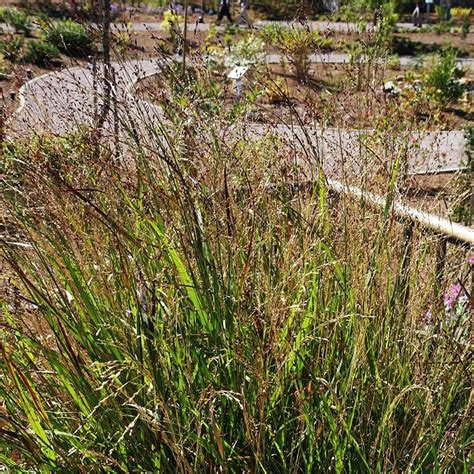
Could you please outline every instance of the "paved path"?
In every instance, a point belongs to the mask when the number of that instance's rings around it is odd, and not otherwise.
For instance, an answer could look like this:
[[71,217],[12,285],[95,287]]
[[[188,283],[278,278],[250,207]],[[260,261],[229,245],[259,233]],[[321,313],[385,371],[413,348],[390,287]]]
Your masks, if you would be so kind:
[[[353,32],[355,33],[359,31],[359,26],[355,23],[349,23],[326,21],[311,21],[304,24],[311,26],[310,28],[322,31]],[[344,53],[332,52],[323,54],[318,53],[310,55],[310,62],[315,63],[342,64],[350,62],[350,55]],[[132,23],[131,25],[123,23],[117,23],[113,25],[113,29],[120,31],[127,29],[131,26],[134,31],[141,32],[147,31],[154,32],[163,30],[161,20],[160,22]],[[202,24],[196,23],[190,23],[188,28],[190,36],[197,31],[208,31],[211,24],[214,24],[213,17],[207,17],[208,21]],[[299,25],[304,25],[297,22],[271,21],[265,21],[261,20],[254,23],[255,29],[260,29],[267,25],[278,25],[282,26]],[[423,58],[408,56],[403,56],[399,58],[400,66],[413,66],[421,64]],[[457,58],[457,63],[461,66],[474,70],[474,58]],[[281,56],[276,54],[267,55],[267,62],[273,64],[281,62]],[[413,28],[413,25],[409,23],[397,23],[398,30],[408,30]],[[4,23],[0,23],[0,31],[12,32],[15,30],[9,25]],[[217,27],[218,30],[224,30],[226,26],[222,25]],[[373,25],[368,24],[368,29],[374,29]],[[99,29],[101,25],[92,25]],[[33,28],[38,28],[34,24]]]
[[[330,31],[348,33],[356,33],[360,31],[359,23],[326,21],[310,21],[303,23],[312,29],[323,31]],[[130,26],[137,32],[150,31],[162,31],[162,21],[155,22],[135,22],[128,24],[118,22],[112,26],[118,30],[122,30]],[[188,26],[189,31],[208,31],[211,25],[215,24],[216,16],[206,16],[205,23],[189,23]],[[256,29],[260,29],[267,25],[293,26],[304,25],[302,23],[294,22],[258,20],[253,25]],[[429,25],[424,25],[420,28],[414,28],[412,23],[396,23],[396,28],[401,31],[408,30],[422,31],[426,30]],[[13,26],[5,23],[0,23],[0,30],[7,32],[14,32]],[[369,22],[366,27],[369,31],[377,29]],[[227,26],[225,22],[216,28],[223,31]],[[38,29],[37,25],[33,23],[33,29]],[[95,25],[98,29],[101,26]]]
[[[313,29],[321,31],[348,32],[347,33],[351,32],[355,33],[360,31],[359,25],[355,23],[348,23],[325,21],[311,21],[304,24]],[[254,22],[253,27],[258,30],[270,25],[278,25],[283,27],[296,26],[302,27],[303,23],[282,21],[267,21],[261,20]],[[216,16],[207,16],[204,23],[188,23],[188,31],[208,31],[211,25],[215,24]],[[135,31],[162,31],[162,22],[135,23],[131,24]],[[401,23],[396,27],[402,30],[413,28],[413,25],[403,24]],[[227,24],[224,20],[221,25],[215,27],[219,30],[226,30]],[[113,26],[119,30],[126,28],[126,25],[118,23]],[[373,26],[369,24],[367,30],[374,30]]]
[[[309,57],[311,63],[316,64],[320,63],[327,64],[342,64],[349,63],[351,60],[350,54],[335,52],[329,53],[321,53],[311,54]],[[402,56],[398,58],[400,66],[409,67],[418,66],[422,64],[423,60],[422,58],[413,56]],[[459,66],[472,70],[474,70],[474,58],[457,58],[456,61]],[[271,54],[266,56],[266,61],[271,64],[277,64],[285,60],[280,54]],[[383,62],[381,58],[379,62]],[[362,63],[364,60],[362,56]]]
[[[94,112],[94,83],[91,70],[87,67],[75,67],[36,78],[25,85],[20,92],[21,106],[10,124],[9,133],[14,136],[26,137],[36,133],[47,132],[58,134],[64,134],[83,124],[92,125]],[[292,127],[281,124],[271,128],[272,133],[288,138],[288,142],[300,149],[302,155],[310,149],[318,155],[324,157],[324,168],[329,175],[338,176],[342,172],[361,172],[365,158],[373,163],[371,150],[376,140],[371,130],[347,130]],[[409,161],[409,172],[414,173],[448,172],[458,169],[464,156],[465,144],[463,133],[459,131],[450,132],[432,132],[421,134],[408,134],[405,138],[410,144],[407,150]],[[133,123],[143,127],[156,127],[162,120],[160,109],[137,98],[132,93],[133,87],[140,79],[160,72],[160,65],[155,59],[128,61],[123,64],[114,64],[117,79],[116,83],[117,111],[121,126],[130,130]],[[250,124],[246,132],[248,137],[257,137],[269,131],[269,127],[265,125]],[[383,168],[384,162],[380,161],[378,165]],[[388,150],[394,143],[387,143]],[[113,124],[108,124],[110,130]]]

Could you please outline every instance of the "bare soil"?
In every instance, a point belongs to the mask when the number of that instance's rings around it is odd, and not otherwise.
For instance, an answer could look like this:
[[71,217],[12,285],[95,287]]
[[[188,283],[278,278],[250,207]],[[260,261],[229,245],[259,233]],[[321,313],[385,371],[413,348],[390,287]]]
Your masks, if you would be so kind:
[[[378,120],[385,120],[387,116],[405,121],[408,114],[413,114],[413,123],[429,129],[459,129],[465,125],[472,125],[474,109],[472,99],[460,102],[447,108],[439,115],[434,112],[434,104],[427,103],[424,108],[414,100],[406,100],[399,97],[390,97],[382,91],[383,83],[389,79],[401,79],[400,84],[403,88],[403,80],[409,71],[405,69],[380,69],[376,75],[377,82],[367,81],[366,70],[359,71],[348,65],[313,64],[310,69],[307,79],[303,82],[299,81],[288,66],[278,65],[263,66],[251,72],[244,83],[244,95],[257,85],[268,93],[257,99],[257,109],[253,120],[264,122],[274,122],[276,117],[281,121],[289,121],[296,110],[307,123],[315,121],[330,126],[345,128],[360,128],[373,127]],[[162,99],[164,86],[160,76],[153,76],[139,84],[137,92],[148,100],[154,101]],[[226,107],[231,107],[235,100],[234,84],[224,76],[215,75],[211,78],[224,89]],[[353,76],[360,72],[362,86],[358,89]]]
[[[434,32],[419,32],[417,33],[396,33],[393,37],[409,40],[417,46],[421,54],[423,54],[423,49],[425,50],[425,54],[436,51],[443,47],[449,46],[457,50],[460,57],[470,57],[474,56],[474,33],[469,33],[464,40],[459,34],[450,33],[438,34]],[[406,55],[411,55],[414,53],[409,53]]]

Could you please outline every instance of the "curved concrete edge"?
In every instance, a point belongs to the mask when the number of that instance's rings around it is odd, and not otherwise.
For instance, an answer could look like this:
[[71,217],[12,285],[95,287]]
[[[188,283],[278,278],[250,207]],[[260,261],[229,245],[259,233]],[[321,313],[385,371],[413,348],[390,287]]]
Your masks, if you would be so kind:
[[80,70],[84,68],[81,66],[75,66],[70,68],[66,68],[62,70],[54,71],[38,76],[26,82],[22,85],[18,91],[18,95],[19,105],[14,111],[8,119],[6,123],[7,129],[10,124],[13,121],[22,113],[26,105],[26,100],[27,92],[36,82],[43,81],[48,78],[62,73],[65,69],[66,70],[71,73],[76,70]]
[[[439,216],[423,212],[399,202],[393,202],[390,207],[391,211],[400,219],[406,219],[412,222],[454,241],[474,246],[474,228],[465,226]],[[348,186],[336,180],[328,179],[328,187],[339,194],[348,194],[358,199],[365,200],[369,202],[380,209],[384,209],[386,205],[387,199],[354,186]]]
[[[401,202],[394,202],[391,206],[392,211],[398,219],[407,220],[455,242],[474,245],[474,229],[453,222],[436,215],[426,213],[410,207]],[[125,85],[124,95],[126,99],[137,101],[145,107],[151,107],[159,113],[162,109],[142,99],[136,97],[133,93],[133,89],[139,81],[156,74],[160,71],[160,61],[152,58],[148,60],[152,67],[141,74],[137,74],[129,75]],[[377,207],[384,208],[386,204],[386,198],[363,190],[357,187],[346,185],[337,180],[332,179],[328,179],[327,182],[330,189],[340,194],[348,194],[355,198],[367,200]],[[37,82],[48,77],[52,76],[58,72],[53,72],[42,76],[38,76],[22,86],[20,100],[20,105],[16,112],[19,115],[26,105],[26,96],[28,89]],[[85,69],[80,67],[70,68],[69,72],[80,69]],[[123,66],[121,63],[113,63],[112,67]],[[132,64],[137,65],[144,62],[141,59]],[[334,132],[341,133],[340,129],[333,129]],[[369,132],[367,130],[359,130],[359,133]],[[346,130],[342,132],[347,133],[351,131]]]
[[[407,219],[414,223],[457,242],[470,245],[474,245],[474,228],[465,226],[439,216],[418,210],[399,202],[393,202],[390,207],[391,211],[400,219]],[[379,209],[385,209],[387,199],[377,195],[363,190],[355,186],[349,186],[333,179],[329,179],[328,184],[331,189],[340,194],[348,194],[358,199],[366,200]]]
[[[86,66],[73,66],[75,67],[50,72],[34,78],[28,81],[20,87],[18,93],[20,105],[10,117],[9,122],[17,115],[21,114],[26,102],[25,96],[27,90],[35,83],[48,77],[61,73],[66,70],[70,72],[82,69]],[[350,62],[350,55],[345,53],[323,53],[321,54],[313,54],[309,56],[312,63],[331,64],[338,64]],[[401,66],[416,66],[420,64],[421,58],[409,56],[399,56]],[[266,62],[273,64],[279,64],[283,59],[282,55],[275,54],[270,54],[265,56]],[[456,58],[459,65],[474,69],[474,58]],[[153,75],[160,71],[157,68],[155,72],[151,71],[144,76],[131,83],[127,89],[127,94],[134,87],[139,80],[144,79]],[[159,63],[159,60],[152,58],[140,60],[132,60],[132,62],[140,63],[146,61],[155,62]],[[118,62],[113,62],[112,66],[120,67],[122,64]],[[176,56],[173,60],[176,60],[180,57]]]
[[[123,100],[137,103],[147,113],[151,113],[158,119],[162,118],[161,108],[137,96],[133,90],[138,82],[159,72],[164,61],[156,58],[149,58],[145,59],[133,60],[122,63],[114,61],[111,66],[115,69],[119,76],[122,89],[120,94]],[[430,161],[434,164],[433,160],[438,160],[449,152],[448,145],[455,143],[458,150],[459,157],[463,156],[464,140],[461,131],[453,131],[449,132],[439,132],[438,135],[428,132],[425,136],[423,150],[432,149],[435,155]],[[8,124],[22,113],[26,105],[28,91],[38,82],[59,75],[74,77],[75,73],[91,75],[87,64],[81,66],[77,66],[61,71],[54,71],[30,80],[21,87],[19,93],[20,105],[10,118]],[[422,175],[455,172],[464,169],[461,157],[455,165],[446,162],[444,167],[430,167],[428,162],[420,166],[414,161],[409,173],[413,175]],[[353,138],[360,134],[371,134],[370,130],[357,129],[349,130],[334,128],[328,128],[323,130],[315,130],[316,138],[322,139],[322,132],[329,134],[328,142],[332,136],[351,134]],[[284,134],[297,133],[301,131],[288,129]],[[448,141],[447,135],[458,136]],[[180,59],[177,55],[172,60],[176,61]],[[437,141],[437,136],[442,138]]]

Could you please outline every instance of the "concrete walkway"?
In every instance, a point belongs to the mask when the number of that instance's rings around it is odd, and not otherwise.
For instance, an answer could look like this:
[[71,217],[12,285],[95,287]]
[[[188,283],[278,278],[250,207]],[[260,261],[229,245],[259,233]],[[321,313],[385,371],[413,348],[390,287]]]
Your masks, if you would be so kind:
[[[310,28],[321,31],[351,32],[355,33],[359,31],[359,26],[355,23],[349,23],[326,21],[311,21],[306,23]],[[350,62],[350,55],[342,52],[331,52],[322,54],[319,53],[310,55],[310,63],[341,64]],[[145,23],[133,23],[130,25],[123,23],[119,23],[113,24],[112,28],[117,31],[122,31],[130,27],[137,32],[156,32],[162,30],[162,22],[149,22]],[[215,16],[208,17],[206,23],[188,23],[189,36],[198,31],[208,31],[211,25],[215,23]],[[288,27],[292,25],[297,27],[303,25],[296,22],[295,23],[279,21],[262,21],[255,22],[255,28],[260,29],[268,25],[276,25]],[[418,57],[406,56],[402,56],[398,58],[401,66],[415,66],[421,64],[422,59]],[[474,70],[474,58],[457,58],[457,63],[461,66],[469,69]],[[271,64],[281,63],[282,56],[275,54],[266,55],[267,62]],[[409,23],[397,23],[398,30],[408,30],[413,28],[413,25]],[[4,23],[0,23],[0,31],[9,32],[15,31],[10,25]],[[226,26],[222,25],[216,28],[221,31],[225,30]],[[374,30],[373,26],[369,24],[367,29]],[[100,29],[100,25],[91,25],[94,27]],[[34,24],[33,29],[38,28]]]
[[[69,132],[82,125],[92,125],[97,96],[101,96],[100,84],[96,85],[97,95],[94,100],[94,80],[90,67],[75,67],[36,78],[23,86],[20,92],[21,106],[9,124],[10,135],[22,138],[45,132],[61,135]],[[305,154],[322,157],[325,171],[332,177],[337,177],[343,172],[356,173],[362,171],[363,163],[372,153],[371,149],[377,138],[371,130],[344,130],[328,128],[290,126],[285,124],[279,124],[273,127],[262,124],[247,124],[246,136],[256,138],[269,132],[276,133]],[[133,86],[144,77],[159,73],[160,63],[153,59],[127,61],[113,66],[116,72],[116,85],[114,90],[117,100],[116,116],[124,130],[130,130],[137,125],[149,131],[163,125],[163,118],[160,109],[133,96]],[[465,151],[465,141],[462,131],[441,131],[421,134],[409,133],[404,137],[408,162],[409,173],[418,174],[454,171],[460,167]],[[106,126],[112,134],[113,125],[110,121]],[[387,150],[394,145],[393,140],[387,144]],[[378,163],[383,168],[384,162]],[[386,159],[394,158],[387,155]]]
[[[326,21],[310,21],[303,23],[312,29],[322,31],[330,31],[346,33],[356,33],[360,31],[359,23]],[[154,22],[134,22],[130,24],[121,22],[114,23],[113,28],[117,30],[123,30],[131,26],[134,31],[141,32],[148,31],[153,32],[162,31],[162,21]],[[188,23],[188,29],[190,32],[195,31],[209,31],[211,25],[215,25],[216,16],[205,16],[205,23]],[[297,27],[304,24],[296,22],[259,20],[254,23],[253,27],[258,30],[268,25],[277,25],[285,27],[293,26]],[[412,23],[396,23],[396,29],[402,31],[415,29]],[[10,25],[5,23],[0,23],[0,31],[9,32],[13,32],[14,28]],[[227,29],[227,25],[224,20],[221,25],[216,26],[219,31]],[[431,25],[424,25],[420,28],[416,28],[416,31],[426,31]],[[376,29],[371,23],[367,23],[367,31],[373,31]],[[94,28],[100,28],[100,25],[91,24]],[[33,30],[38,29],[38,25],[33,24]]]
[[[309,57],[311,63],[316,64],[320,63],[325,64],[345,64],[351,62],[351,57],[349,54],[337,52],[332,52],[330,53],[323,53],[311,54]],[[419,57],[411,56],[402,56],[398,58],[400,66],[407,67],[413,67],[422,65],[423,59]],[[474,58],[457,58],[456,61],[459,66],[472,70],[474,70]],[[280,63],[286,59],[278,54],[271,54],[266,56],[267,63],[274,64]],[[360,62],[364,62],[364,57],[362,57]]]

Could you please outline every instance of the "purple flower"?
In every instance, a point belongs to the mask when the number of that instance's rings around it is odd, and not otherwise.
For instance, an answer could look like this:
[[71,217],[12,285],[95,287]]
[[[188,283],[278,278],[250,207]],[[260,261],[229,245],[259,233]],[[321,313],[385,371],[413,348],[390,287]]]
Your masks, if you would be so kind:
[[462,287],[459,283],[451,286],[444,294],[444,301],[446,310],[449,311],[453,309],[456,304],[457,303],[462,291]]
[[467,260],[469,264],[474,266],[474,254],[470,256],[469,256]]

